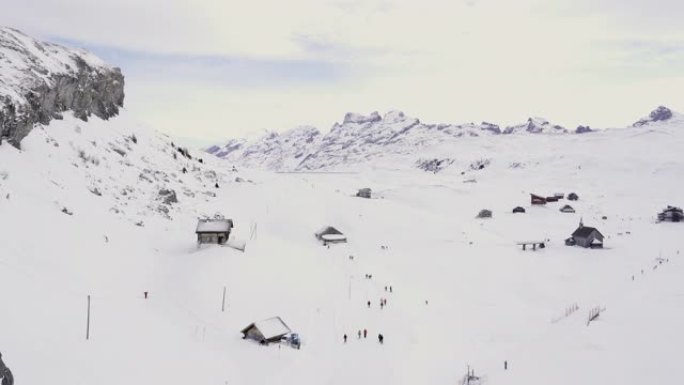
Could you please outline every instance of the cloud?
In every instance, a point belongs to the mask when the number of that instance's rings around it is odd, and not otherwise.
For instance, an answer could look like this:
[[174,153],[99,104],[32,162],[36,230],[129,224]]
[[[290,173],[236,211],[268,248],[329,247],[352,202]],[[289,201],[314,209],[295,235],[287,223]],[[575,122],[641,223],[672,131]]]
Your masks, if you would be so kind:
[[64,45],[85,48],[112,64],[121,67],[127,78],[142,79],[147,82],[158,81],[167,81],[200,85],[223,86],[234,88],[277,88],[285,86],[303,86],[323,84],[329,85],[344,81],[348,78],[354,76],[354,70],[344,63],[325,59],[296,59],[235,56],[158,53],[137,51],[115,48],[55,37],[50,40]]

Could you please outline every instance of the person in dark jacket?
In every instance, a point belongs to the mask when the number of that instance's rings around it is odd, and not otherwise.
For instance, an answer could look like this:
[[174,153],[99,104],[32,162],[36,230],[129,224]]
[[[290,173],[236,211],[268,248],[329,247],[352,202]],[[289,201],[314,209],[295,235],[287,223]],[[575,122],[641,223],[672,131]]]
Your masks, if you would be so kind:
[[383,344],[384,338],[385,337],[381,334],[379,334],[378,337],[379,343],[382,344]]
[[11,372],[7,367],[2,360],[2,355],[0,352],[0,378],[2,378],[1,384],[4,385],[13,385],[14,381],[13,376]]
[[347,342],[347,338],[348,338],[346,334],[344,334],[343,339],[345,344]]

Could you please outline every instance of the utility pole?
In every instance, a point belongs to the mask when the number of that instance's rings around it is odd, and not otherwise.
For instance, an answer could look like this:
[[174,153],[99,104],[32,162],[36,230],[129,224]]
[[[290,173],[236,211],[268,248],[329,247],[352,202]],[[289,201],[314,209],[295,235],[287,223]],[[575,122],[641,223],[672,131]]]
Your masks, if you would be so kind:
[[350,275],[349,280],[348,297],[350,301],[351,299],[351,284],[353,276],[351,276]]
[[90,319],[90,309],[91,297],[89,294],[87,297],[87,319],[86,336],[86,340],[89,340]]
[[225,310],[225,306],[226,292],[226,288],[224,285],[223,289],[222,306],[222,312],[226,311]]

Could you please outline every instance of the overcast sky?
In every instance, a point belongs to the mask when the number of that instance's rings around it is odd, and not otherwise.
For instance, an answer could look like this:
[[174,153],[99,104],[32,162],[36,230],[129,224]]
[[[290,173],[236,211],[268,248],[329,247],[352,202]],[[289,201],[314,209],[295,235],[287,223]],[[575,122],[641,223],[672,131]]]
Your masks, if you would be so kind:
[[38,38],[87,48],[123,70],[126,77],[126,108],[159,131],[208,142],[217,142],[266,129],[281,130],[308,123],[326,131],[348,111],[364,113],[399,109],[426,122],[457,123],[486,120],[502,125],[519,123],[531,116],[542,116],[572,129],[581,123],[600,127],[628,125],[661,103],[684,112],[684,0],[295,0],[243,1],[221,0],[4,0],[0,24],[17,28]]

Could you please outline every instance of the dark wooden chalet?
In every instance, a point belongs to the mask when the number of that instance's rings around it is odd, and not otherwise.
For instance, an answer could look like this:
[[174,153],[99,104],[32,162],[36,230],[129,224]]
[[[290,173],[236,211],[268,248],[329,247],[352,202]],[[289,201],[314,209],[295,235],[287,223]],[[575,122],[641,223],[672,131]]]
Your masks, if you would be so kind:
[[487,209],[483,209],[478,213],[477,218],[491,218],[492,216],[492,211]]
[[546,198],[538,195],[533,194],[529,194],[531,195],[531,204],[536,205],[543,205],[547,203]]
[[573,233],[570,238],[566,239],[565,243],[569,246],[578,246],[588,248],[603,248],[603,241],[604,237],[596,228],[584,226],[581,221],[579,226]]
[[366,198],[371,198],[371,189],[369,188],[361,188],[363,189],[359,189],[356,195],[357,197]]
[[560,210],[561,212],[568,213],[575,213],[575,209],[572,206],[568,205],[564,205]]
[[658,214],[658,221],[661,222],[665,221],[670,222],[684,222],[684,213],[682,209],[678,207],[670,206],[668,205],[662,212]]

